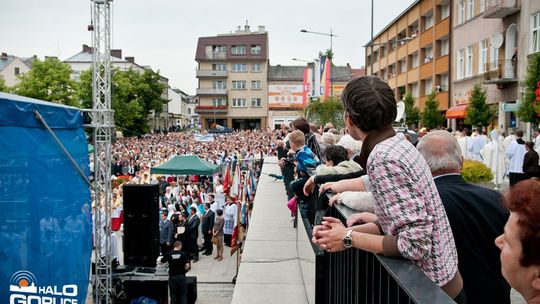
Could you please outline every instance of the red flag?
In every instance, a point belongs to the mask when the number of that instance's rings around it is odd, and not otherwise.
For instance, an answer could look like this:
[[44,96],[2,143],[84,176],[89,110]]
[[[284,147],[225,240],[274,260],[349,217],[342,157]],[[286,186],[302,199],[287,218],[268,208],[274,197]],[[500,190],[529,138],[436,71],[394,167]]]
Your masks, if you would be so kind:
[[223,183],[224,192],[227,196],[228,194],[228,190],[230,186],[231,182],[230,177],[230,165],[228,162],[226,169],[224,178]]

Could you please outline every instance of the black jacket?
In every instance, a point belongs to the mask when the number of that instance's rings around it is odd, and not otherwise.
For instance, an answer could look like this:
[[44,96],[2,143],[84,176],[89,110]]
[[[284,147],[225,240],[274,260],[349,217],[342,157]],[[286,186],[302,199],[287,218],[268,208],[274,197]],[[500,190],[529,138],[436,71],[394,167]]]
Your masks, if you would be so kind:
[[540,166],[538,165],[539,161],[539,156],[537,152],[533,150],[530,150],[524,155],[523,170],[524,173],[536,173],[540,172]]
[[458,254],[459,269],[463,278],[467,304],[482,303],[510,303],[510,287],[501,274],[500,251],[494,243],[495,238],[502,234],[509,215],[507,209],[503,207],[501,194],[496,191],[468,183],[459,175],[446,175],[435,178],[435,183],[448,217],[455,241]]
[[195,215],[193,217],[188,220],[188,224],[186,228],[186,237],[190,239],[197,239],[198,237],[198,229],[200,222],[199,216]]
[[203,234],[206,233],[207,233],[213,229],[214,223],[215,213],[211,210],[209,209],[202,217],[202,230]]

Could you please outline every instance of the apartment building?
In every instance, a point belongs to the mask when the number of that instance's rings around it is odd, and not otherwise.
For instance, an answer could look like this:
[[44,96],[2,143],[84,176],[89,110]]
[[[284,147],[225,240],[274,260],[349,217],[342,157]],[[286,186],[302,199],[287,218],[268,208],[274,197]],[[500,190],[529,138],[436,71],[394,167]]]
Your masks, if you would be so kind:
[[236,129],[263,129],[267,127],[268,106],[267,99],[268,34],[263,26],[259,26],[256,31],[251,31],[248,24],[244,28],[239,27],[235,32],[209,37],[200,37],[198,41],[195,59],[198,64],[196,75],[198,81],[197,98],[199,102],[196,111],[200,116],[203,129],[211,128],[215,124]]
[[454,0],[452,55],[452,90],[453,94],[451,100],[452,108],[447,114],[452,126],[459,128],[464,124],[464,119],[472,88],[476,83],[481,84],[487,95],[487,103],[492,104],[496,114],[491,125],[503,130],[520,127],[516,115],[522,90],[520,83],[526,76],[529,55],[540,50],[540,2],[536,1],[502,0]]
[[450,76],[450,50],[451,28],[450,21],[451,5],[450,0],[418,0],[412,4],[365,45],[366,71],[367,75],[376,75],[386,80],[395,93],[396,99],[400,100],[405,92],[411,92],[415,100],[415,105],[422,110],[428,95],[435,91],[439,104],[440,111],[445,111],[449,108]]

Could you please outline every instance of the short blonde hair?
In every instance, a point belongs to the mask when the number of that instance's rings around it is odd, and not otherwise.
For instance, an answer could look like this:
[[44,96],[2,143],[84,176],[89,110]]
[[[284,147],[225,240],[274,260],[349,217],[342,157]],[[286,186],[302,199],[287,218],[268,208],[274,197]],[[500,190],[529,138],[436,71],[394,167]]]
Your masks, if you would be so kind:
[[294,130],[289,136],[289,141],[293,144],[299,147],[301,147],[305,145],[305,139],[304,134],[303,132],[299,130]]

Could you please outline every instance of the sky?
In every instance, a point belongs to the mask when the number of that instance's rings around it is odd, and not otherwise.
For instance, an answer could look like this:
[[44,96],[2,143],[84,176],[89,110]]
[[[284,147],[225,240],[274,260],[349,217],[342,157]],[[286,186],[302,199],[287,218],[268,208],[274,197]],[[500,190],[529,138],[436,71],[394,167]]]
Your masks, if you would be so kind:
[[[370,40],[371,13],[371,1],[367,0],[315,0],[227,1],[205,0],[114,0],[112,8],[112,48],[122,49],[122,56],[134,56],[137,64],[150,67],[169,79],[169,85],[190,94],[194,93],[197,87],[195,53],[198,37],[212,36],[233,31],[240,25],[244,26],[247,20],[253,31],[263,24],[269,33],[270,53],[270,65],[304,65],[291,58],[310,60],[316,57],[319,51],[324,51],[330,47],[330,37],[301,33],[301,29],[329,33],[331,28],[335,36],[333,40],[334,64],[339,65],[350,63],[354,69],[364,65],[364,46]],[[0,11],[0,51],[21,57],[36,55],[42,59],[46,56],[56,56],[63,61],[82,50],[82,44],[91,45],[91,34],[86,29],[91,20],[90,16],[91,0],[1,0]],[[378,32],[410,5],[415,0],[374,0],[374,33]]]

